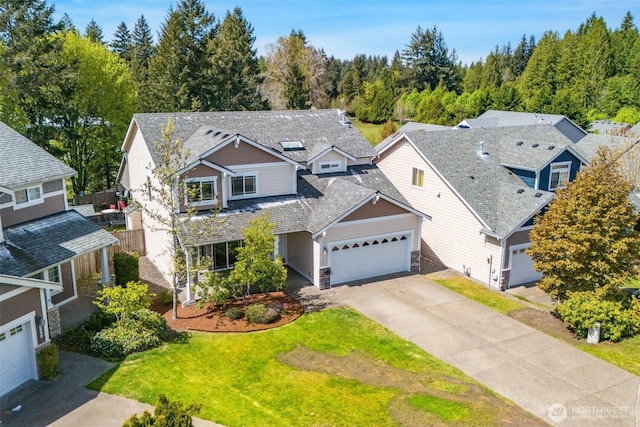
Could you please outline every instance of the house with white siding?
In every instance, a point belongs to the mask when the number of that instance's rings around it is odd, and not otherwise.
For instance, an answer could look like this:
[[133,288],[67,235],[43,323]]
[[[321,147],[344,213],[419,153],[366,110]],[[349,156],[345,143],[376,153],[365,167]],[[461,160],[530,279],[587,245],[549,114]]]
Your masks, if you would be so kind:
[[377,146],[378,158],[375,163],[414,208],[429,213],[431,220],[423,223],[421,250],[423,261],[432,268],[448,267],[462,272],[475,279],[500,289],[536,281],[540,277],[526,251],[530,244],[529,235],[534,219],[554,197],[554,191],[574,179],[582,164],[586,164],[585,158],[572,141],[551,124],[543,125],[502,127],[402,132],[393,139]]
[[399,272],[418,271],[422,222],[428,217],[412,207],[373,163],[377,153],[340,111],[332,110],[135,114],[121,148],[124,154],[118,180],[141,210],[128,210],[126,227],[145,229],[148,256],[167,277],[170,273],[168,267],[171,263],[166,254],[170,236],[157,230],[147,213],[154,203],[153,195],[148,192],[148,183],[154,180],[153,170],[160,162],[154,143],[161,140],[161,130],[170,117],[175,127],[174,137],[182,140],[189,155],[184,168],[175,178],[174,189],[184,186],[186,195],[180,215],[189,205],[205,216],[216,210],[216,220],[224,224],[209,232],[198,231],[198,215],[185,227],[189,235],[197,234],[197,252],[211,260],[210,270],[231,269],[235,262],[235,249],[242,244],[242,232],[250,220],[268,212],[275,225],[276,244],[274,254],[320,289],[361,279]]
[[66,180],[76,172],[22,135],[0,121],[0,208],[0,397],[32,378],[37,380],[36,351],[50,342],[51,338],[61,333],[59,307],[78,297],[74,259],[89,253],[100,251],[103,284],[110,280],[106,248],[117,243],[117,239],[67,205]]

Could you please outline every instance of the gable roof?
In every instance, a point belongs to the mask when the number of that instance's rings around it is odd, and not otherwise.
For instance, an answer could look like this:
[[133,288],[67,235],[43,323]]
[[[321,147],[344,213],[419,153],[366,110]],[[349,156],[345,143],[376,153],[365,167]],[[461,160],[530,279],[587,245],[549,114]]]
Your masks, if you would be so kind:
[[75,257],[117,243],[117,239],[94,223],[85,219],[82,215],[74,210],[70,210],[5,228],[4,233],[5,240],[0,246],[0,273],[20,277],[39,271],[53,265],[59,264]]
[[[185,149],[189,150],[192,156],[197,157],[214,146],[223,142],[230,136],[240,134],[254,142],[296,162],[305,162],[327,147],[334,146],[354,157],[374,157],[376,152],[356,128],[341,122],[342,115],[333,110],[302,110],[298,111],[255,111],[221,112],[169,113],[155,113],[135,114],[133,120],[142,134],[154,162],[159,162],[152,143],[161,140],[161,126],[165,126],[169,117],[173,119],[175,126],[175,138],[181,138],[185,143]],[[286,152],[281,145],[282,141],[300,141],[305,149]],[[127,149],[129,137],[122,148]]]
[[389,144],[400,135],[405,132],[418,131],[433,131],[452,130],[452,126],[447,126],[413,122],[409,121],[397,130],[392,134],[387,137],[375,146],[377,151],[385,147]]
[[0,167],[0,186],[14,190],[31,184],[69,177],[75,175],[75,171],[71,168],[22,135],[0,121],[0,153],[2,153],[2,167]]
[[[221,226],[208,235],[193,232],[192,227],[197,227],[197,217],[190,223],[182,237],[185,242],[186,236],[197,234],[201,244],[243,239],[242,232],[251,220],[268,211],[271,219],[275,223],[274,234],[283,234],[303,231],[307,231],[314,235],[318,234],[368,201],[378,196],[411,212],[421,216],[425,215],[413,209],[383,173],[374,165],[350,166],[346,172],[318,175],[314,175],[305,170],[298,172],[298,195],[292,195],[228,201],[228,208],[221,210],[217,216]],[[200,215],[209,215],[207,212]]]
[[[503,149],[502,145],[514,143],[528,135],[532,127],[485,129],[462,131],[409,132],[405,134],[406,140],[411,143],[424,159],[462,200],[486,228],[484,232],[501,239],[506,237],[543,207],[554,197],[553,193],[529,188],[517,176],[501,165],[501,156],[506,156],[511,147]],[[538,158],[537,163],[547,160],[546,156]],[[570,144],[565,137],[565,145]],[[394,142],[403,141],[402,137]],[[484,141],[482,147],[478,141]]]
[[576,145],[585,155],[588,160],[591,161],[595,155],[599,146],[606,146],[612,149],[629,146],[631,143],[635,142],[635,138],[624,136],[617,136],[606,134],[589,134],[579,141]]

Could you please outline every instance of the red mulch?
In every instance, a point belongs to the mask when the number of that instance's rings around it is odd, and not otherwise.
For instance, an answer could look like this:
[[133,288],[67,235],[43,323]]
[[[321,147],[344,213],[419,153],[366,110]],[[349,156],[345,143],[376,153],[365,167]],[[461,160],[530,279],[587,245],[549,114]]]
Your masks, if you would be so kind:
[[219,307],[206,304],[201,310],[194,305],[183,307],[179,303],[178,308],[177,319],[173,320],[171,304],[163,305],[158,301],[154,301],[151,309],[163,314],[169,326],[173,329],[179,331],[233,332],[247,332],[275,328],[294,321],[303,314],[304,310],[301,304],[285,293],[280,291],[267,294],[257,294],[247,297],[248,306],[259,302],[283,308],[280,319],[270,324],[251,324],[244,318],[233,320],[228,319],[224,314],[225,310],[232,306],[246,307],[241,299],[232,300]]

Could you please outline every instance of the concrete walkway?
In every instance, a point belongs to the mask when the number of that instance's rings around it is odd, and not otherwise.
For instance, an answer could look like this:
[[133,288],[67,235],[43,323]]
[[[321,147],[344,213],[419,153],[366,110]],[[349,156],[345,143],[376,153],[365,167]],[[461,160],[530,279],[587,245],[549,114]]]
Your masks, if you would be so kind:
[[[61,351],[59,369],[61,377],[54,381],[31,381],[0,399],[0,426],[23,426],[52,426],[63,427],[71,426],[96,427],[119,427],[134,414],[141,414],[145,410],[153,411],[153,407],[134,400],[89,390],[85,386],[114,365],[106,361],[70,352]],[[220,425],[195,418],[193,424],[197,427],[214,427]]]
[[331,298],[354,308],[435,356],[456,367],[481,383],[551,424],[562,426],[640,426],[640,378],[486,307],[439,286],[419,274],[365,284],[339,287],[326,291]]

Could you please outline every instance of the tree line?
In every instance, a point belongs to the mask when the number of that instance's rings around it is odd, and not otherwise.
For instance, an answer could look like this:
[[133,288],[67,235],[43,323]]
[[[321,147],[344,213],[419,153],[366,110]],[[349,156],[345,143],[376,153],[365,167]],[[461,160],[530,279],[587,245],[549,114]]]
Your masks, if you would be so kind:
[[328,108],[339,108],[367,123],[411,120],[449,126],[490,109],[565,114],[582,126],[593,120],[609,118],[634,124],[640,120],[640,35],[630,12],[616,29],[609,29],[603,18],[593,14],[576,30],[568,30],[561,38],[557,32],[546,32],[539,41],[524,35],[514,49],[509,42],[476,62],[462,65],[437,26],[416,29],[405,47],[395,52],[392,58],[359,54],[349,60],[338,59],[311,45],[302,30],[294,29],[268,46],[266,56],[258,58],[252,26],[238,6],[220,18],[207,10],[202,0],[181,0],[169,9],[155,39],[143,14],[133,24],[121,22],[110,41],[106,41],[100,25],[93,20],[80,32],[66,14],[58,23],[53,20],[54,8],[44,0],[0,1],[0,119],[56,155],[79,172],[71,182],[74,194],[113,187],[119,163],[119,147],[133,113]]

